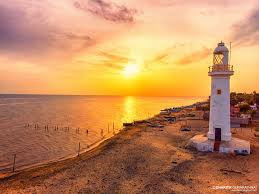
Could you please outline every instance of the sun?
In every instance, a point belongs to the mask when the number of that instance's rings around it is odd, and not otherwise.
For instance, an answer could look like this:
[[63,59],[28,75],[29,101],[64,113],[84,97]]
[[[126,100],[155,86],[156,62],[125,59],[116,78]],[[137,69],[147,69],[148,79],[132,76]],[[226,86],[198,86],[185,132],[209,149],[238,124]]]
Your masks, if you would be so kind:
[[125,65],[125,66],[123,70],[123,73],[125,77],[130,77],[135,75],[139,73],[139,65],[137,64],[129,64]]

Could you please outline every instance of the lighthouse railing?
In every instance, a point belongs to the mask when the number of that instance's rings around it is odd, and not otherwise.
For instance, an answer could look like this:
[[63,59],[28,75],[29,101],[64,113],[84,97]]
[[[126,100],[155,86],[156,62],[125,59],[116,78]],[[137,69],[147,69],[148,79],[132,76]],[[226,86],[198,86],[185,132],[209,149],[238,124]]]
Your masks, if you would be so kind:
[[209,72],[220,72],[229,71],[233,71],[233,65],[228,65],[214,64],[213,66],[209,66]]

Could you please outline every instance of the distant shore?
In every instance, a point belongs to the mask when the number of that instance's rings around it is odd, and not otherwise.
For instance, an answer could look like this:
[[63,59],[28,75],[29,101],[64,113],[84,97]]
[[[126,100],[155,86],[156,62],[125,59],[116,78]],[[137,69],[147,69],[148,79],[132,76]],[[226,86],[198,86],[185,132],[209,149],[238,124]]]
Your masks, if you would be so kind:
[[159,114],[152,118],[148,119],[148,123],[138,123],[126,128],[116,135],[106,140],[96,147],[89,151],[81,154],[77,157],[57,162],[26,170],[0,180],[0,191],[7,193],[19,192],[20,193],[31,193],[35,192],[44,193],[58,193],[69,192],[76,193],[103,192],[112,193],[116,192],[127,193],[148,192],[159,193],[178,192],[190,193],[197,192],[216,192],[212,187],[226,185],[245,186],[243,185],[259,186],[258,168],[259,156],[259,146],[258,137],[253,136],[253,130],[247,129],[242,130],[237,130],[234,135],[250,141],[252,146],[252,154],[248,156],[239,156],[214,153],[200,153],[184,148],[188,141],[193,135],[206,133],[208,129],[208,121],[200,120],[191,120],[187,121],[191,127],[191,131],[181,131],[180,128],[184,121],[168,122],[163,115]]

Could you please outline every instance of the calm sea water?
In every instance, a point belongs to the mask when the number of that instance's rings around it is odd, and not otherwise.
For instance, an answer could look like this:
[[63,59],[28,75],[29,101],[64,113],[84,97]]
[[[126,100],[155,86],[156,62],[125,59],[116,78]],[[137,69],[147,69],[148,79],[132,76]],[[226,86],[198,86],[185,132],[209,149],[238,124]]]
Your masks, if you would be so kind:
[[[190,97],[186,98],[176,97],[130,97],[108,96],[58,96],[36,95],[0,95],[0,172],[11,171],[13,160],[13,155],[16,154],[16,166],[18,169],[51,161],[59,160],[74,155],[78,152],[79,143],[80,141],[80,149],[84,150],[92,144],[102,139],[103,135],[113,134],[113,125],[116,132],[122,127],[123,122],[130,122],[147,118],[157,114],[161,109],[176,106],[187,105],[206,99],[199,97]],[[49,131],[45,130],[45,125],[49,125]],[[38,124],[39,128],[35,128],[35,124]],[[69,131],[64,128],[69,126]],[[58,130],[54,129],[58,124]],[[30,124],[29,128],[24,125]],[[88,135],[86,132],[87,128],[89,131]]]

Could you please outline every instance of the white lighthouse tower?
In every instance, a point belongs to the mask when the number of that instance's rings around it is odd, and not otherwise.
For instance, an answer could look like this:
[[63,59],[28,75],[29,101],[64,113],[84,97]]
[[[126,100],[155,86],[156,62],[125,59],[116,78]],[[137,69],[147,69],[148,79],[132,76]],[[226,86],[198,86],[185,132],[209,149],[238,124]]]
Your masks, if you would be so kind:
[[233,67],[229,65],[229,49],[225,46],[223,42],[219,42],[213,53],[213,65],[209,69],[209,76],[211,76],[211,83],[210,114],[209,127],[208,138],[212,140],[221,141],[231,141],[230,118],[230,77],[234,74]]
[[234,74],[233,67],[229,63],[229,51],[223,42],[219,42],[213,53],[213,65],[209,67],[209,71],[208,74],[211,78],[210,112],[209,127],[209,131],[207,135],[201,134],[202,135],[197,135],[191,138],[188,145],[197,149],[198,151],[211,152],[217,151],[223,153],[233,153],[247,155],[245,154],[250,154],[250,143],[247,141],[238,138],[232,137],[231,133],[230,118],[230,77]]

